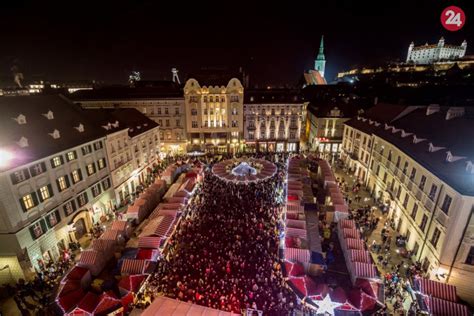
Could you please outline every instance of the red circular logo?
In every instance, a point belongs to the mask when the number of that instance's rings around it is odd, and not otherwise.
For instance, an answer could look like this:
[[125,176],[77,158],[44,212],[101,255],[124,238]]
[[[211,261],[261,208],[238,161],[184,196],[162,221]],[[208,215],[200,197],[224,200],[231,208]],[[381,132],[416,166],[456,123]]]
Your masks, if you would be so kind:
[[444,28],[450,31],[457,31],[461,29],[464,25],[466,21],[466,19],[464,11],[460,8],[456,6],[450,6],[446,8],[445,8],[442,13],[440,18],[442,24]]

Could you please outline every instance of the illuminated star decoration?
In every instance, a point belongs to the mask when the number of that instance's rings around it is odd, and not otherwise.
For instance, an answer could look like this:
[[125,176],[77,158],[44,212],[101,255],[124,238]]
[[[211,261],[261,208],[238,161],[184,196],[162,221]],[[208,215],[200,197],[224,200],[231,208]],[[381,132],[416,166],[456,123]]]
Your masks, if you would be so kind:
[[336,302],[332,302],[330,297],[328,293],[325,298],[321,301],[317,302],[318,306],[317,313],[318,315],[322,314],[323,315],[329,315],[333,316],[334,314],[334,309],[342,305],[342,304]]

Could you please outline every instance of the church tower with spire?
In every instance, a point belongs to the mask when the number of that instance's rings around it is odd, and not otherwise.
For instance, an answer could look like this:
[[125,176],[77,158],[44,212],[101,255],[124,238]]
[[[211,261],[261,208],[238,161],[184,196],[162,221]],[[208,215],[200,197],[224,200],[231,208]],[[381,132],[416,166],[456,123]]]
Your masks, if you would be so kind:
[[322,35],[321,40],[319,50],[317,57],[315,61],[315,65],[314,68],[319,72],[322,77],[324,77],[325,67],[326,59],[325,61],[324,48],[323,36]]

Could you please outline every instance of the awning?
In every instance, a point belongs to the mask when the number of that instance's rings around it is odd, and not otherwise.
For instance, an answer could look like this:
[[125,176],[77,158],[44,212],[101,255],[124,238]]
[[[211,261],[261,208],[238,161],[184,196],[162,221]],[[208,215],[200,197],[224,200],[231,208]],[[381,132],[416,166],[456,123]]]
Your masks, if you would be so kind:
[[365,250],[364,241],[360,239],[348,238],[345,241],[345,242],[347,249],[364,250]]
[[366,278],[373,279],[378,278],[377,271],[374,264],[370,264],[358,262],[352,262],[351,264],[352,268],[352,272],[356,278]]
[[143,274],[146,269],[147,269],[149,262],[146,260],[128,259],[124,259],[122,262],[121,270],[121,274],[127,274],[131,275],[136,274]]
[[151,236],[149,237],[139,237],[138,243],[138,247],[141,248],[146,248],[159,249],[161,240],[163,238],[159,237],[155,237]]
[[431,280],[424,278],[415,278],[415,288],[421,293],[425,295],[429,295],[436,298],[454,302],[458,301],[457,300],[456,287],[452,285]]
[[360,234],[358,229],[354,228],[350,229],[351,228],[344,228],[343,230],[343,234],[342,234],[344,239],[351,238],[356,239],[360,239]]
[[469,310],[467,306],[450,301],[445,300],[436,298],[434,297],[430,297],[427,303],[429,309],[432,315],[439,315],[462,316],[469,316]]
[[304,263],[306,263],[310,261],[310,256],[309,251],[308,249],[290,248],[285,248],[284,251],[284,258],[289,261],[299,262]]
[[349,257],[352,262],[371,263],[372,263],[371,257],[369,252],[365,250],[355,250],[351,249],[347,252],[349,253]]
[[304,220],[297,220],[287,219],[286,222],[286,226],[290,228],[294,228],[307,230],[306,229],[306,221]]
[[307,237],[306,231],[305,229],[301,229],[289,227],[286,227],[286,231],[285,235],[287,236],[298,237],[304,239],[308,238]]
[[350,228],[348,229],[356,228],[355,222],[352,220],[343,219],[338,222],[339,229]]

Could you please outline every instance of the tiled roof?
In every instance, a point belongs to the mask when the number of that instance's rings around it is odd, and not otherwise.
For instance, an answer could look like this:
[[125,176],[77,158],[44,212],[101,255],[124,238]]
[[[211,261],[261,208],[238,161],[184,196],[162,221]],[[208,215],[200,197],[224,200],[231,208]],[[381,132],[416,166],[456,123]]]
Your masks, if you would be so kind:
[[[345,123],[370,134],[374,134],[392,144],[411,157],[420,164],[460,193],[465,195],[474,196],[474,174],[468,172],[466,168],[468,161],[474,162],[474,111],[470,108],[466,108],[463,116],[445,120],[449,107],[443,107],[437,112],[427,115],[427,107],[414,107],[408,113],[398,118],[394,117],[391,121],[378,121],[381,125],[370,124],[368,118],[365,122],[356,118]],[[449,152],[460,159],[449,162],[447,158]],[[385,129],[385,122],[399,130],[393,134],[392,129]],[[429,152],[430,143],[436,147],[443,147],[435,152]],[[377,111],[383,111],[382,106],[376,106]],[[414,143],[414,135],[420,141]],[[402,130],[407,134],[402,138]]]
[[168,82],[170,83],[157,86],[150,86],[136,87],[134,88],[126,86],[103,87],[91,90],[80,90],[70,95],[70,98],[76,101],[105,100],[125,100],[146,99],[173,98],[179,98],[183,97],[182,89],[179,85],[172,82]]
[[291,89],[256,89],[252,90],[245,90],[244,97],[244,104],[270,104],[291,103],[295,103],[299,104],[304,102],[304,98],[299,90]]
[[[13,158],[5,168],[9,169],[32,162],[37,160],[105,136],[105,131],[95,124],[79,106],[75,105],[65,98],[58,95],[49,95],[45,96],[28,96],[0,97],[0,110],[2,114],[0,118],[0,148],[13,154]],[[26,123],[20,124],[23,115]]]
[[90,109],[84,110],[92,119],[96,121],[99,126],[101,126],[107,134],[113,133],[124,128],[129,128],[128,133],[131,138],[158,126],[158,124],[136,109],[132,108],[120,108],[118,109]]

